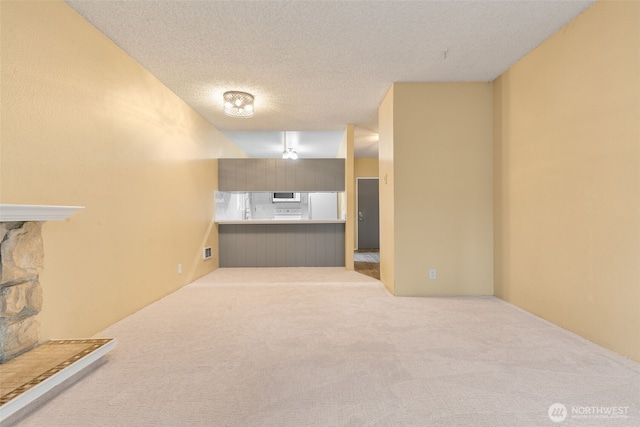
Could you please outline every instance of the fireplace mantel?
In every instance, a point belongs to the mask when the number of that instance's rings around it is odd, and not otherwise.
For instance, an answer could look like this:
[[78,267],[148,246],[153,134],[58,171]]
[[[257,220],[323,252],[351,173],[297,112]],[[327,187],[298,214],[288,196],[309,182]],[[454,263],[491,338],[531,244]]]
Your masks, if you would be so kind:
[[41,230],[43,222],[55,220],[64,220],[82,207],[74,206],[32,205],[14,204],[0,204],[0,365],[35,347],[39,341],[39,323],[36,318],[42,307],[42,291],[39,279],[39,275],[44,265],[44,249]]
[[1,204],[0,205],[0,222],[33,221],[40,221],[63,220],[70,216],[78,210],[85,209],[81,206],[66,206],[44,205]]
[[[72,206],[0,204],[0,369],[0,377],[9,378],[10,389],[0,387],[0,424],[13,423],[33,408],[76,380],[101,362],[103,358],[115,345],[115,340],[66,340],[46,343],[40,346],[38,314],[41,310],[43,301],[39,274],[43,267],[44,249],[41,230],[45,221],[64,220],[84,207]],[[59,348],[63,345],[71,345],[70,358],[53,367],[45,361],[54,357],[61,361]],[[85,347],[80,351],[77,347],[78,343]],[[28,370],[35,370],[31,376]],[[12,383],[11,378],[18,379]]]

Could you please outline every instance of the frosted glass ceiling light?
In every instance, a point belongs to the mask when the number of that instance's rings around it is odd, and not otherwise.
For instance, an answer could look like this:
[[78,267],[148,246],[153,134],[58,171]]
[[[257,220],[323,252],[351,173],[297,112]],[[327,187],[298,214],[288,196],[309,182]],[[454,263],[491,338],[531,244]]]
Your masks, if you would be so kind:
[[228,91],[223,94],[224,104],[224,111],[225,115],[232,117],[248,118],[254,116],[254,96],[246,92],[234,91]]
[[283,132],[284,136],[283,149],[282,158],[285,159],[292,159],[294,160],[298,158],[298,155],[296,151],[291,147],[287,148],[286,139],[286,132],[287,131]]

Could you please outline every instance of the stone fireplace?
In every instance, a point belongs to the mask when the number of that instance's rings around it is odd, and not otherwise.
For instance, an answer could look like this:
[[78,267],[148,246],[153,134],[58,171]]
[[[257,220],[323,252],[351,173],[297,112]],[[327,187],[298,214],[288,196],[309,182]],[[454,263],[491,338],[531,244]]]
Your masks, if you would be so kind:
[[38,342],[38,333],[39,325],[36,317],[42,307],[42,291],[39,281],[39,274],[43,266],[43,248],[41,236],[41,222],[8,222],[0,224],[0,364],[34,347]]
[[81,207],[18,205],[0,204],[0,379],[0,425],[15,423],[43,402],[80,379],[83,375],[99,366],[116,344],[116,339],[71,339],[40,341],[38,315],[44,301],[39,276],[44,264],[43,241],[41,231],[45,221],[64,220]]
[[41,231],[43,221],[64,219],[82,207],[15,205],[1,204],[0,209],[0,363],[3,363],[35,347],[39,342],[39,324],[37,316],[43,305],[42,288],[38,278],[43,268],[44,255]]

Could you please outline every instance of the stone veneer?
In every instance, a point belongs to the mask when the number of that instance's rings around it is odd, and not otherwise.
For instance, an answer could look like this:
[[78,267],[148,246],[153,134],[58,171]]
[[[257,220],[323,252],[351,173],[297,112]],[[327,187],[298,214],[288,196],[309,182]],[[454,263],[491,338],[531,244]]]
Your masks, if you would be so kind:
[[42,289],[39,282],[39,274],[43,267],[43,245],[41,233],[42,223],[34,221],[0,222],[0,364],[36,346],[39,339],[39,323],[36,317],[42,307]]

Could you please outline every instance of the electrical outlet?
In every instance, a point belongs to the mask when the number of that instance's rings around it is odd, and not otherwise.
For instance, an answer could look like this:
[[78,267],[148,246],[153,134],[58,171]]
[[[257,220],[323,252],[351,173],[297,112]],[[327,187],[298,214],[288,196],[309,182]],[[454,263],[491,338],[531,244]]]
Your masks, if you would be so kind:
[[182,264],[178,264],[177,271],[178,274],[182,274]]
[[431,269],[429,269],[429,279],[432,280],[436,280],[437,278],[437,270],[433,268]]
[[206,260],[211,258],[212,256],[212,247],[206,247],[204,248],[203,249],[203,259]]

